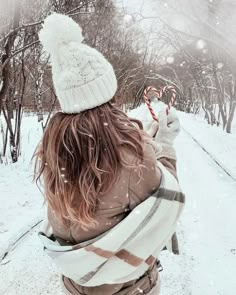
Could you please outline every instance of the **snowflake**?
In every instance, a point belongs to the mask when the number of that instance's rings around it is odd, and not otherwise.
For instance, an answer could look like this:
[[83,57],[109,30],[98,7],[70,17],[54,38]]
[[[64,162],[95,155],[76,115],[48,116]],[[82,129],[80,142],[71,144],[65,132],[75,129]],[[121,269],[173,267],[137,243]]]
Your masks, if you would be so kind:
[[143,293],[143,290],[141,288],[137,288],[137,290],[141,293]]
[[225,65],[221,62],[219,62],[218,64],[217,62],[217,67],[218,69],[222,69],[224,66]]
[[128,14],[124,16],[124,22],[126,23],[130,23],[132,20],[132,16]]
[[198,40],[196,45],[197,47],[197,49],[201,50],[205,48],[206,46],[206,42],[203,40]]
[[104,122],[104,126],[108,126],[109,124],[106,122]]
[[125,15],[123,19],[125,27],[127,28],[131,26],[132,26],[133,22],[134,24],[134,20],[132,16],[133,15],[127,15],[129,14]]
[[170,56],[166,58],[166,62],[169,64],[173,64],[174,62],[174,57]]

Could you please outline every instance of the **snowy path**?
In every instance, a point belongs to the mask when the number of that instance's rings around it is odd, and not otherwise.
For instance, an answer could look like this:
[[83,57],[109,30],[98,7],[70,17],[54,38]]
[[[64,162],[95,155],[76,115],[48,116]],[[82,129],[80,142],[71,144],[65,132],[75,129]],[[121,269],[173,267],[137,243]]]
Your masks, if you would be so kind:
[[[236,287],[235,275],[236,267],[236,238],[234,234],[236,222],[235,205],[236,183],[225,174],[213,161],[186,133],[182,132],[177,141],[176,145],[179,163],[178,173],[182,187],[187,197],[187,202],[184,214],[181,220],[178,233],[182,254],[178,257],[163,253],[161,259],[164,269],[162,276],[162,295],[232,295]],[[29,235],[6,258],[0,266],[0,294],[18,295],[39,294],[56,294],[60,295],[58,275],[50,260],[43,254],[42,247],[37,237],[36,230]]]

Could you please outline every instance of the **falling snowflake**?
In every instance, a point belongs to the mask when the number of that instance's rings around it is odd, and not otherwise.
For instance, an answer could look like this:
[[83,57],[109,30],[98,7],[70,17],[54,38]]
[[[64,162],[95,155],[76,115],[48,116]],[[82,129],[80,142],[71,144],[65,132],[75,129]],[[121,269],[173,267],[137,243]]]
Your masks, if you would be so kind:
[[61,170],[64,171],[66,170],[65,167],[62,167]]
[[124,17],[124,22],[128,22],[132,21],[132,16],[128,14],[127,13]]
[[206,46],[206,42],[203,40],[198,40],[196,45],[197,49],[201,50],[205,48]]
[[174,62],[174,57],[170,56],[166,58],[166,62],[169,64],[173,64]]
[[164,7],[168,8],[166,7],[168,7],[168,3],[165,2],[164,5]]
[[137,290],[141,293],[143,293],[143,290],[141,288],[137,288]]
[[218,69],[222,69],[224,66],[225,65],[221,62],[219,62],[218,64],[217,62],[217,67]]
[[126,27],[128,27],[132,25],[133,23],[133,19],[132,15],[127,14],[127,15],[124,16],[123,20]]
[[109,124],[106,122],[104,122],[104,126],[108,126]]

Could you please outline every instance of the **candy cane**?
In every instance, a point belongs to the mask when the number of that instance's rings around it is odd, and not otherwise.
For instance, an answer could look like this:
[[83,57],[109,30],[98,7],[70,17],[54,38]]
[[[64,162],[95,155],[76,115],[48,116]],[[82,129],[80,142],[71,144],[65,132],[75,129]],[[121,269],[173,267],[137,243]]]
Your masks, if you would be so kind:
[[161,99],[163,95],[166,91],[171,91],[172,93],[171,99],[166,109],[166,113],[168,116],[171,107],[174,103],[176,98],[176,91],[174,87],[172,86],[166,86],[159,91],[155,88],[151,86],[150,86],[146,88],[144,92],[144,100],[147,105],[152,116],[154,120],[158,121],[158,120],[152,108],[147,96],[148,92],[152,91],[156,93],[158,99]]
[[158,98],[159,97],[159,93],[156,88],[155,88],[151,86],[147,87],[144,91],[144,100],[147,106],[148,107],[153,119],[158,122],[158,120],[150,103],[147,96],[148,92],[152,90],[153,91],[157,94]]

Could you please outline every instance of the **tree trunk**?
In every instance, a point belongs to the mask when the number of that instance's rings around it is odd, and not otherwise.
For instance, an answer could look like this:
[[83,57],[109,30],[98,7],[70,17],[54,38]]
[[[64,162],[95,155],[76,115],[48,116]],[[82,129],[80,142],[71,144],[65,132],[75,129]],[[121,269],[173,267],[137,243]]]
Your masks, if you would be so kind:
[[236,106],[236,102],[234,102],[231,109],[228,120],[226,127],[226,131],[227,133],[231,133],[231,129],[232,123],[234,117]]

